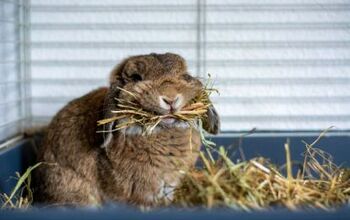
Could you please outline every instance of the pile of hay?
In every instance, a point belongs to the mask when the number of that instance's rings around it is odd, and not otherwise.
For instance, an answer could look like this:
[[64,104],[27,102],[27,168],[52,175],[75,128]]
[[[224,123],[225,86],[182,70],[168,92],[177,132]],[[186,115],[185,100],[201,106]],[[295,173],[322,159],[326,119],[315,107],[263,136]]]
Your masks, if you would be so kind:
[[[116,131],[125,128],[135,125],[140,125],[143,129],[143,133],[151,133],[154,128],[165,118],[174,118],[180,120],[185,121],[194,126],[197,119],[204,119],[206,113],[208,108],[211,104],[209,97],[212,92],[217,90],[210,88],[204,87],[198,96],[194,98],[191,102],[179,111],[173,114],[161,115],[157,115],[151,112],[143,110],[141,106],[136,102],[131,102],[127,100],[121,99],[116,98],[117,103],[117,109],[113,110],[112,113],[114,116],[110,118],[103,119],[97,122],[98,126],[99,126],[119,120],[123,123],[116,123],[116,124],[112,131]],[[121,90],[129,95],[134,97],[135,95],[129,91],[119,88]]]
[[196,169],[186,173],[182,186],[176,191],[175,204],[182,207],[190,207],[203,206],[208,208],[219,207],[225,207],[242,210],[263,209],[267,209],[275,207],[285,207],[291,210],[314,208],[329,210],[341,205],[349,204],[350,200],[350,169],[343,169],[335,165],[332,161],[330,155],[323,151],[312,146],[318,141],[316,141],[312,144],[306,144],[306,150],[302,167],[293,177],[292,170],[292,161],[290,157],[289,144],[285,144],[286,156],[285,175],[279,170],[277,165],[271,163],[269,159],[260,157],[246,161],[235,163],[227,157],[227,153],[223,147],[219,148],[219,158],[214,161],[210,153],[206,155],[203,153],[200,154],[204,167],[203,169]]

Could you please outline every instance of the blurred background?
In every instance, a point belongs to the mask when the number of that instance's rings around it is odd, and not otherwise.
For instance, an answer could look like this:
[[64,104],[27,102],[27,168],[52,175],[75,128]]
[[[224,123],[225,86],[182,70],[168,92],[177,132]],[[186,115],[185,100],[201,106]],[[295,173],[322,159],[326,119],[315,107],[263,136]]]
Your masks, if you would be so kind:
[[222,119],[222,131],[232,133],[245,132],[255,128],[259,131],[290,132],[302,131],[304,132],[324,130],[330,126],[335,126],[335,130],[342,131],[350,130],[350,0],[165,0],[30,0],[0,0],[0,140],[4,140],[21,132],[24,127],[47,123],[56,112],[70,100],[84,94],[97,87],[106,85],[110,70],[125,57],[141,54],[171,52],[180,54],[187,60],[189,69],[192,74],[205,79],[210,73],[220,94],[212,97]]

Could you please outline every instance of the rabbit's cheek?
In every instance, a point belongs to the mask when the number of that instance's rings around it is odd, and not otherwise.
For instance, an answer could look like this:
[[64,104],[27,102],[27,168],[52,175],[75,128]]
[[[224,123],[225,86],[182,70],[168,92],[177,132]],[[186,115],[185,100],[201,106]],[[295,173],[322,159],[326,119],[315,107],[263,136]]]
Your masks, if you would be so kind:
[[145,81],[143,82],[137,83],[134,87],[134,91],[140,94],[145,93],[143,92],[148,91],[152,89],[152,82],[150,81]]
[[162,114],[166,113],[166,111],[162,111],[162,110],[159,106],[159,101],[154,97],[157,97],[157,95],[147,93],[144,98],[140,103],[142,107],[146,110],[156,112],[158,112]]
[[137,95],[137,99],[136,99],[143,109],[147,111],[151,111],[158,112],[159,108],[159,104],[157,98],[155,98],[159,96],[156,90],[150,89],[151,90],[146,90],[141,93],[138,93]]

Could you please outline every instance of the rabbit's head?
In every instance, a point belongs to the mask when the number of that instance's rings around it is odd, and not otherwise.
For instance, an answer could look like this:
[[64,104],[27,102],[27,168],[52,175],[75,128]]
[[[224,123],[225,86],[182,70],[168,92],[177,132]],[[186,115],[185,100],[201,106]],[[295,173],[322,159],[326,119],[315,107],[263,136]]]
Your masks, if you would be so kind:
[[[107,102],[107,111],[112,109],[116,104],[116,98],[121,98],[133,102],[137,102],[144,110],[160,115],[175,113],[180,110],[201,92],[203,85],[199,80],[191,76],[188,72],[185,60],[180,56],[172,53],[160,54],[152,54],[148,55],[134,56],[126,59],[113,70],[110,77],[110,93]],[[219,132],[219,118],[215,108],[211,105],[207,113],[206,121],[204,121],[204,128],[209,132],[215,134]],[[178,123],[176,119],[172,118],[165,118],[160,124],[169,126]],[[132,96],[125,91],[135,94]]]

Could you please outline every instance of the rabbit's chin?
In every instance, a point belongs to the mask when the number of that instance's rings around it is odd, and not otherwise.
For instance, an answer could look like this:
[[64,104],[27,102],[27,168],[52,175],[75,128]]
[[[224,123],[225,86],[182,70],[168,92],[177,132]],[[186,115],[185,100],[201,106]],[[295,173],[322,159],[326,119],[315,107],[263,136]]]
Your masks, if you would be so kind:
[[164,118],[160,123],[159,127],[168,128],[182,128],[186,129],[190,127],[190,124],[187,122],[178,120],[174,118]]
[[174,118],[165,118],[163,119],[162,119],[161,123],[167,125],[171,125],[175,123],[176,121],[176,119]]
[[[155,134],[157,133],[166,131],[166,129],[171,128],[179,128],[186,129],[190,128],[190,124],[187,122],[182,121],[172,118],[165,118],[167,119],[163,119],[150,133],[147,134]],[[121,132],[122,132],[127,135],[143,135],[144,133],[144,129],[139,125],[134,125],[127,128],[121,130]]]

